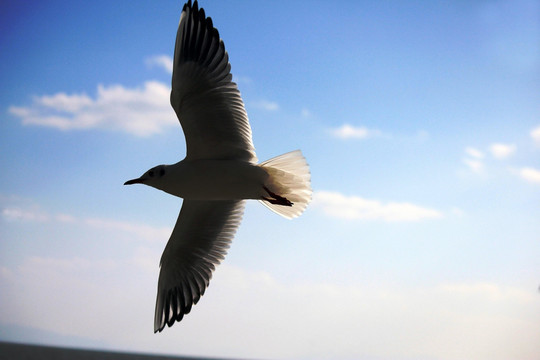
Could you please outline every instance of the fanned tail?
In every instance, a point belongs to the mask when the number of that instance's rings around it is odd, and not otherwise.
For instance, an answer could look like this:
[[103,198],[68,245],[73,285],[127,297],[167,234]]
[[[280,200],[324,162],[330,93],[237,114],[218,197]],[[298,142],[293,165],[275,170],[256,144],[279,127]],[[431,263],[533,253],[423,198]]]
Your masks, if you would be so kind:
[[273,158],[258,164],[270,175],[265,185],[265,189],[269,196],[259,201],[274,212],[286,218],[291,219],[298,216],[303,213],[311,199],[312,191],[310,182],[311,178],[308,163],[299,149]]

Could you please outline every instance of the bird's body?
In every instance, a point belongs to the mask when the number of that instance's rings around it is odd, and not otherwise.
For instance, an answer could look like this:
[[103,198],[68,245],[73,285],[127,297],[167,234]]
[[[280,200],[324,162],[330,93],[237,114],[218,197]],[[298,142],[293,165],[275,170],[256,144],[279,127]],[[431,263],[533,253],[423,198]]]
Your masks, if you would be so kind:
[[263,188],[270,175],[260,166],[241,160],[203,160],[183,160],[173,165],[163,166],[164,175],[149,182],[153,187],[164,191],[172,195],[191,200],[228,200],[259,199],[268,195]]
[[172,165],[159,165],[147,171],[139,178],[127,181],[126,185],[140,183],[148,185],[184,199],[178,219],[162,256],[155,313],[154,332],[161,331],[166,325],[171,326],[191,311],[191,307],[198,302],[208,285],[214,269],[224,257],[242,218],[245,199],[255,199],[283,217],[292,218],[300,215],[305,209],[311,198],[310,174],[307,162],[299,150],[287,153],[258,164],[252,141],[251,130],[242,99],[236,85],[232,80],[227,52],[217,30],[213,26],[211,19],[206,17],[203,9],[189,0],[183,7],[176,39],[172,79],[171,104],[179,119],[185,134],[187,149],[186,159]]

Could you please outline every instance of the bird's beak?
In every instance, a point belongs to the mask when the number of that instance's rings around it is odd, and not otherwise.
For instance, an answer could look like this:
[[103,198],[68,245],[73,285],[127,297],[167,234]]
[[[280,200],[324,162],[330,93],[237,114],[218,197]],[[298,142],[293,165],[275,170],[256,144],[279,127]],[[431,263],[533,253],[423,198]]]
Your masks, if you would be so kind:
[[142,178],[139,178],[135,179],[129,180],[124,183],[124,185],[130,185],[140,183],[144,183],[144,180]]

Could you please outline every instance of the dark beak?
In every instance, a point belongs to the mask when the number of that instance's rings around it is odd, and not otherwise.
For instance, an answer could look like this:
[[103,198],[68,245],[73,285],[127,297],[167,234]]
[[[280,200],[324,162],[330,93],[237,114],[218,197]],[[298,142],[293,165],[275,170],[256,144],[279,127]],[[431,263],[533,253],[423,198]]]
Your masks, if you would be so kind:
[[144,181],[140,178],[136,178],[138,179],[133,179],[125,182],[124,185],[130,185],[140,183],[144,183]]

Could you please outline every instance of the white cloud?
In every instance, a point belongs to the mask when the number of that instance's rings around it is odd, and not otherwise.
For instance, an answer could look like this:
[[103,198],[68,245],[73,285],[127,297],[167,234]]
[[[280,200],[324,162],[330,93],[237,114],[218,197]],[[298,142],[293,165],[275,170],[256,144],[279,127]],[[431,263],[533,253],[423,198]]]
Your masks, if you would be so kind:
[[440,211],[408,203],[389,202],[385,204],[377,200],[370,200],[355,196],[346,196],[338,192],[318,191],[314,193],[312,206],[319,208],[326,214],[330,216],[350,220],[379,220],[391,222],[397,222],[418,221],[426,219],[440,218],[444,216]]
[[336,137],[343,139],[365,139],[369,137],[376,136],[380,135],[380,131],[376,130],[369,129],[362,126],[357,127],[347,124],[345,124],[340,127],[333,129],[331,129],[331,133]]
[[169,73],[172,74],[173,66],[173,60],[170,56],[166,55],[156,55],[146,59],[145,63],[149,66],[158,66],[160,67]]
[[484,168],[484,163],[483,165],[482,161],[470,159],[464,159],[463,161],[472,171],[476,173],[480,173],[483,172]]
[[32,104],[26,107],[11,106],[8,111],[15,116],[19,117],[24,125],[34,125],[50,127],[65,131],[72,130],[99,129],[122,131],[138,136],[147,136],[161,132],[168,126],[178,126],[178,121],[169,103],[169,87],[157,81],[147,81],[142,87],[134,88],[126,88],[120,85],[98,86],[96,98],[94,99],[84,94],[72,94],[58,93],[54,95],[35,97]]
[[489,148],[489,149],[493,156],[497,159],[505,159],[509,157],[514,154],[516,150],[516,146],[512,144],[493,143]]
[[482,159],[484,158],[484,154],[479,150],[475,148],[471,147],[466,147],[465,150],[466,154],[476,159]]
[[532,183],[540,184],[540,170],[530,167],[526,167],[519,170],[519,175],[525,180]]
[[535,143],[536,145],[540,146],[540,126],[539,126],[530,131],[530,135]]
[[261,101],[250,102],[249,106],[267,111],[275,111],[279,110],[279,104],[275,102],[264,100],[259,100]]

